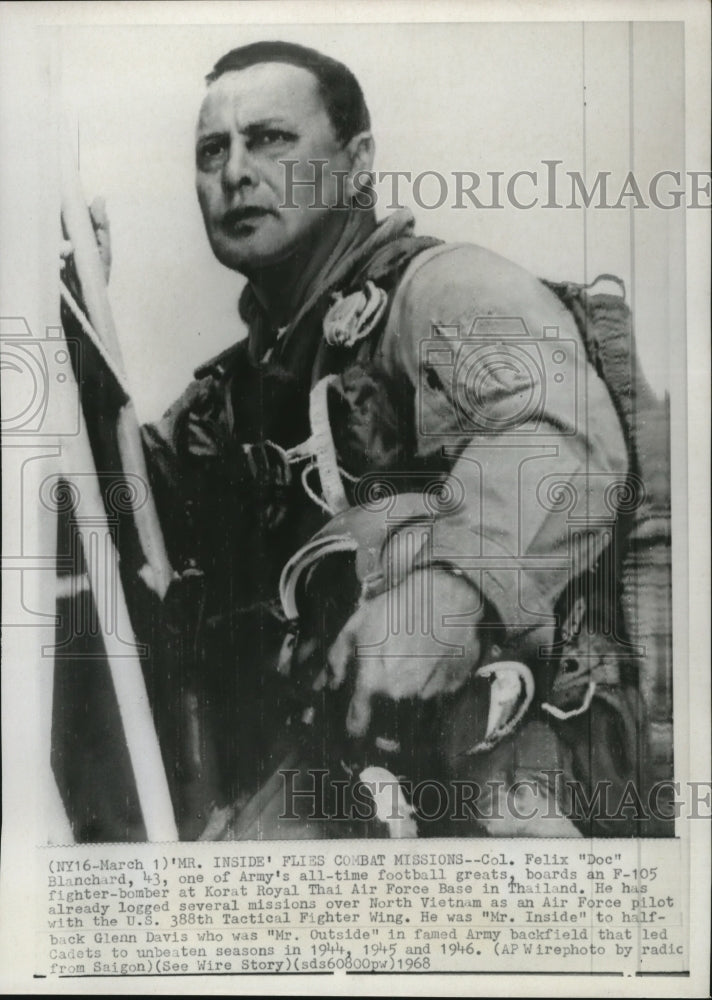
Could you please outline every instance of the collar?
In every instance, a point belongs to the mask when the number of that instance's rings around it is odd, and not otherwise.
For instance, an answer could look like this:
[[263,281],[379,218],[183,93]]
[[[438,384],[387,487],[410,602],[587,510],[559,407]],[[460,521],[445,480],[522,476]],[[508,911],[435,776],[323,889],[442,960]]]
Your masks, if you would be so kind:
[[372,213],[353,211],[337,243],[329,257],[313,276],[307,276],[303,284],[298,307],[292,320],[278,331],[273,329],[250,284],[246,285],[242,293],[239,304],[240,315],[249,328],[248,340],[249,352],[254,361],[259,362],[278,336],[280,341],[286,342],[305,314],[309,312],[324,295],[333,290],[376,253],[399,237],[412,234],[414,227],[414,217],[408,209],[400,209],[374,226],[374,217]]

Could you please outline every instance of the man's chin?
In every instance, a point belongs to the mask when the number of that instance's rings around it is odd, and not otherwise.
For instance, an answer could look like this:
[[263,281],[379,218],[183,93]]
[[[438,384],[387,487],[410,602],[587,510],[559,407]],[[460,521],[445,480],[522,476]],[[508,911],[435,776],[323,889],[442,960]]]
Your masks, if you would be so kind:
[[230,269],[247,274],[279,264],[289,257],[293,251],[293,247],[282,245],[276,246],[260,239],[255,234],[242,238],[237,238],[213,247],[213,251],[219,262]]

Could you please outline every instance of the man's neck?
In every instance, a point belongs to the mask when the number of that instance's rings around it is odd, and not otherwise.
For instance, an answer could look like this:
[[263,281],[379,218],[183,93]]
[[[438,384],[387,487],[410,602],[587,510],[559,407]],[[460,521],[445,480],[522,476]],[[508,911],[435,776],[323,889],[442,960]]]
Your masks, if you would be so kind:
[[346,235],[347,228],[354,228],[354,233],[368,232],[367,220],[360,218],[358,226],[354,226],[355,221],[347,211],[333,211],[324,216],[324,221],[307,244],[302,244],[287,258],[271,266],[258,269],[247,275],[255,294],[275,329],[288,324],[295,316],[305,299],[305,294],[337,248],[340,240]]

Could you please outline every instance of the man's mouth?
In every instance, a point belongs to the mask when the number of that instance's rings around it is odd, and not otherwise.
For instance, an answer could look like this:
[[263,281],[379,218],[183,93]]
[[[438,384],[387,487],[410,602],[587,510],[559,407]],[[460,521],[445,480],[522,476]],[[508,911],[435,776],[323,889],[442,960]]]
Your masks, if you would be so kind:
[[258,224],[261,219],[273,214],[271,210],[257,206],[245,206],[232,209],[225,213],[222,220],[222,228],[232,235],[242,235],[250,231]]

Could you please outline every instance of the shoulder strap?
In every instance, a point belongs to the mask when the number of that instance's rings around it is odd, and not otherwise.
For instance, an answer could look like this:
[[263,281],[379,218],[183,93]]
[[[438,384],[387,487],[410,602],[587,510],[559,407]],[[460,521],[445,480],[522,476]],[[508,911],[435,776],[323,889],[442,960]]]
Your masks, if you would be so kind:
[[[325,364],[327,349],[323,344],[315,362],[309,404],[311,435],[309,441],[293,450],[289,456],[290,460],[309,454],[318,469],[323,499],[317,499],[304,481],[305,488],[310,496],[330,513],[335,514],[347,509],[349,505],[335,448],[329,413],[329,389],[340,381],[340,374],[329,370]],[[379,250],[344,288],[345,295],[372,282],[385,291],[388,297],[388,303],[381,317],[368,334],[351,348],[337,347],[333,349],[341,354],[339,368],[343,368],[341,358],[348,355],[351,365],[366,363],[372,352],[384,327],[398,282],[414,257],[441,242],[432,238],[407,235],[396,239]],[[351,350],[350,355],[340,353]]]
[[631,468],[629,504],[623,519],[619,598],[629,640],[644,652],[636,658],[639,690],[646,710],[646,759],[640,763],[647,784],[671,779],[673,771],[671,610],[671,572],[669,422],[667,400],[658,400],[640,366],[635,346],[632,315],[624,296],[594,291],[597,284],[607,278],[624,287],[621,279],[603,274],[590,285],[546,283],[573,313],[590,361],[608,388],[622,424],[629,451]]

